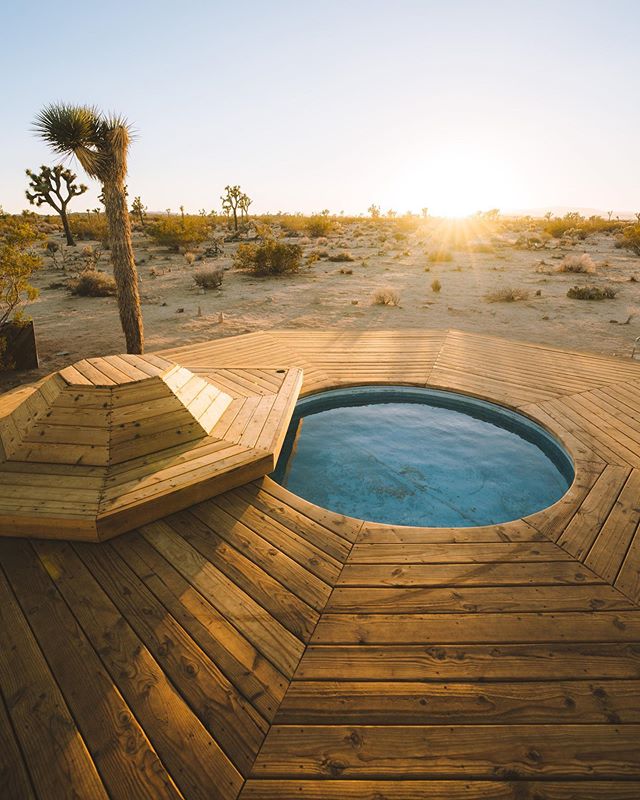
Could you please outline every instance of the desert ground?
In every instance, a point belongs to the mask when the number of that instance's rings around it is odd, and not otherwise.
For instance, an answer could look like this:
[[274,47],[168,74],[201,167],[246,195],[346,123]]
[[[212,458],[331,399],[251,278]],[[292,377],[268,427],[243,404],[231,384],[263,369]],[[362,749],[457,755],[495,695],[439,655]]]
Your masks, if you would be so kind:
[[[147,351],[191,342],[275,328],[323,329],[453,328],[585,351],[630,358],[635,338],[640,335],[640,257],[615,246],[615,236],[599,233],[579,242],[547,238],[533,250],[518,244],[518,233],[504,232],[449,250],[451,261],[430,261],[437,248],[437,233],[425,225],[410,232],[399,231],[395,221],[381,221],[375,226],[367,220],[335,224],[329,236],[315,239],[304,236],[286,239],[304,247],[304,265],[298,274],[275,277],[256,277],[234,268],[233,257],[239,243],[225,241],[223,252],[215,258],[202,258],[207,245],[194,249],[196,260],[190,265],[184,254],[156,246],[139,230],[134,233],[134,246],[139,272]],[[68,278],[101,250],[98,243],[85,241],[67,249],[60,234],[53,235],[60,248],[54,261],[48,254],[34,281],[41,294],[26,310],[35,322],[41,367],[38,371],[3,374],[0,379],[3,389],[34,379],[84,357],[120,352],[125,348],[114,297],[75,297],[67,288]],[[224,280],[220,290],[199,290],[193,279],[194,270],[205,267],[224,268]],[[569,299],[567,289],[583,285],[615,288],[616,298],[597,301]],[[596,268],[592,275],[558,271],[565,256],[587,253]],[[524,297],[513,302],[491,301],[491,295],[505,289],[517,289]],[[109,252],[100,253],[97,268],[111,274]],[[392,304],[375,302],[378,292],[386,293]]]

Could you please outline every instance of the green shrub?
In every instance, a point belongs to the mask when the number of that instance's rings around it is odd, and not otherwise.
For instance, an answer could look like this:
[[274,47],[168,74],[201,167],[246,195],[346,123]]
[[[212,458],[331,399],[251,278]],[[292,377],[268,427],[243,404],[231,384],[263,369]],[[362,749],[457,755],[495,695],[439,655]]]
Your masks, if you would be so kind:
[[623,229],[622,240],[621,238],[622,246],[631,250],[636,254],[640,256],[640,223],[629,225]]
[[38,289],[30,284],[32,274],[42,266],[42,258],[32,252],[31,247],[42,235],[31,221],[23,217],[3,214],[0,208],[0,324],[10,321],[18,322],[22,319],[24,305],[38,296]]
[[186,215],[184,216],[170,216],[164,217],[153,223],[147,225],[146,232],[158,245],[168,248],[177,252],[182,248],[188,249],[201,244],[208,238],[212,222],[206,217]]
[[572,299],[600,301],[606,299],[614,299],[617,293],[617,290],[611,287],[605,287],[601,288],[593,285],[591,286],[574,286],[567,291],[567,297]]
[[193,276],[194,281],[198,287],[206,290],[211,289],[217,289],[221,288],[224,276],[224,270],[218,267],[214,268],[209,268],[203,267],[195,272]]
[[273,239],[268,239],[259,244],[245,243],[239,245],[234,258],[234,266],[240,269],[248,271],[257,276],[275,276],[279,275],[297,273],[301,266],[303,250],[300,245],[287,243]]
[[306,222],[305,228],[308,235],[314,238],[316,238],[328,235],[333,227],[333,223],[327,214],[318,214],[316,215],[312,215]]
[[116,293],[116,284],[113,277],[101,271],[92,269],[89,269],[82,272],[77,278],[71,279],[68,283],[68,287],[72,294],[84,297],[99,297],[114,296]]
[[85,240],[98,241],[104,244],[108,245],[108,231],[106,215],[91,213],[88,217],[83,215],[73,215],[70,219],[70,224],[73,235],[80,240]]

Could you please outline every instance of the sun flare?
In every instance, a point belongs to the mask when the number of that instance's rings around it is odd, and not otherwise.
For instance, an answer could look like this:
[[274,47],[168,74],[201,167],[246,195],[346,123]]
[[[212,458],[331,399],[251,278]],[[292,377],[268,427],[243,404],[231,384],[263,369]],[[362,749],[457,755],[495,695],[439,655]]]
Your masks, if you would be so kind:
[[482,151],[460,151],[453,149],[436,153],[427,161],[411,165],[392,187],[392,197],[399,211],[411,210],[417,212],[426,207],[431,215],[454,218],[466,217],[478,211],[513,206],[517,196],[515,180],[506,163],[492,154]]

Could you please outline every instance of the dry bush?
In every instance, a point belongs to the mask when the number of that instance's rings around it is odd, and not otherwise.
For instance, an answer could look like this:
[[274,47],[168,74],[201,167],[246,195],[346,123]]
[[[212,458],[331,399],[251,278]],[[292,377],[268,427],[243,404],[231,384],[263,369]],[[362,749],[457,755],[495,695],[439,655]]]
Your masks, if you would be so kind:
[[166,247],[176,252],[183,248],[190,248],[200,244],[208,238],[211,228],[211,220],[206,217],[185,215],[179,216],[164,217],[151,224],[147,225],[146,232],[158,245]]
[[333,221],[325,214],[318,214],[310,217],[306,220],[305,229],[308,235],[313,238],[326,237],[333,227]]
[[203,267],[195,272],[193,275],[193,279],[198,287],[206,290],[211,289],[217,289],[221,288],[224,276],[224,271],[221,267],[209,268]]
[[342,251],[328,256],[328,261],[337,263],[344,262],[352,262],[356,260],[348,251]]
[[87,240],[98,241],[107,247],[108,243],[108,230],[107,226],[106,215],[102,214],[91,213],[89,216],[71,215],[70,220],[70,225],[74,236],[79,240]]
[[580,255],[566,255],[558,266],[557,271],[563,273],[575,273],[594,274],[596,271],[596,266],[590,255],[585,252]]
[[101,271],[92,269],[86,269],[76,278],[70,279],[67,285],[72,294],[85,297],[99,297],[114,296],[116,293],[116,284],[113,277]]
[[624,228],[622,238],[620,241],[620,246],[630,249],[630,250],[640,257],[640,222],[637,224],[629,225]]
[[184,258],[188,265],[191,266],[194,262],[196,259],[196,255],[194,252],[190,251],[186,251],[184,254]]
[[286,243],[275,239],[269,239],[260,244],[243,243],[239,245],[234,258],[234,266],[240,269],[248,271],[257,276],[274,276],[297,273],[301,265],[303,250],[299,245]]
[[600,287],[592,285],[590,286],[574,286],[567,291],[567,297],[580,300],[591,300],[596,301],[616,298],[617,290],[611,287]]
[[433,292],[437,293],[441,291],[442,286],[440,281],[436,279],[431,283],[431,288]]
[[376,290],[373,295],[372,300],[373,304],[378,305],[385,305],[397,307],[399,305],[400,299],[399,293],[392,288],[394,287],[383,287],[383,288]]
[[502,288],[486,294],[485,298],[487,302],[514,302],[529,299],[529,291],[519,288]]
[[449,262],[453,261],[453,254],[449,250],[443,249],[432,250],[428,255],[429,262],[434,263],[445,262]]

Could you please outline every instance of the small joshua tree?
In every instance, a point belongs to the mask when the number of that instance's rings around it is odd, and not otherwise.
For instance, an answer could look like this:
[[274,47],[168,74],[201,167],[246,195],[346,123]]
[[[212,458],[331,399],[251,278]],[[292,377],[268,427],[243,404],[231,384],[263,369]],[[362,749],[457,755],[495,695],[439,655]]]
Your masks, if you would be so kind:
[[380,207],[374,204],[372,204],[367,210],[369,213],[372,219],[377,219],[381,216]]
[[85,184],[76,185],[75,181],[77,177],[71,170],[65,168],[61,165],[50,167],[42,165],[39,174],[27,169],[26,173],[29,179],[29,188],[25,194],[30,203],[39,207],[46,204],[52,207],[61,217],[67,244],[69,246],[76,246],[72,235],[68,220],[66,209],[71,199],[86,192],[88,188]]
[[238,204],[241,212],[242,220],[247,221],[249,217],[249,208],[253,201],[247,195],[243,193]]
[[241,209],[241,203],[243,198],[247,196],[241,191],[240,185],[227,186],[225,187],[226,195],[221,196],[223,211],[229,216],[233,216],[234,227],[234,231],[238,231],[238,210]]
[[131,213],[136,216],[142,228],[146,227],[145,226],[145,222],[147,214],[147,206],[143,205],[142,201],[140,196],[136,196],[132,203],[131,209]]

